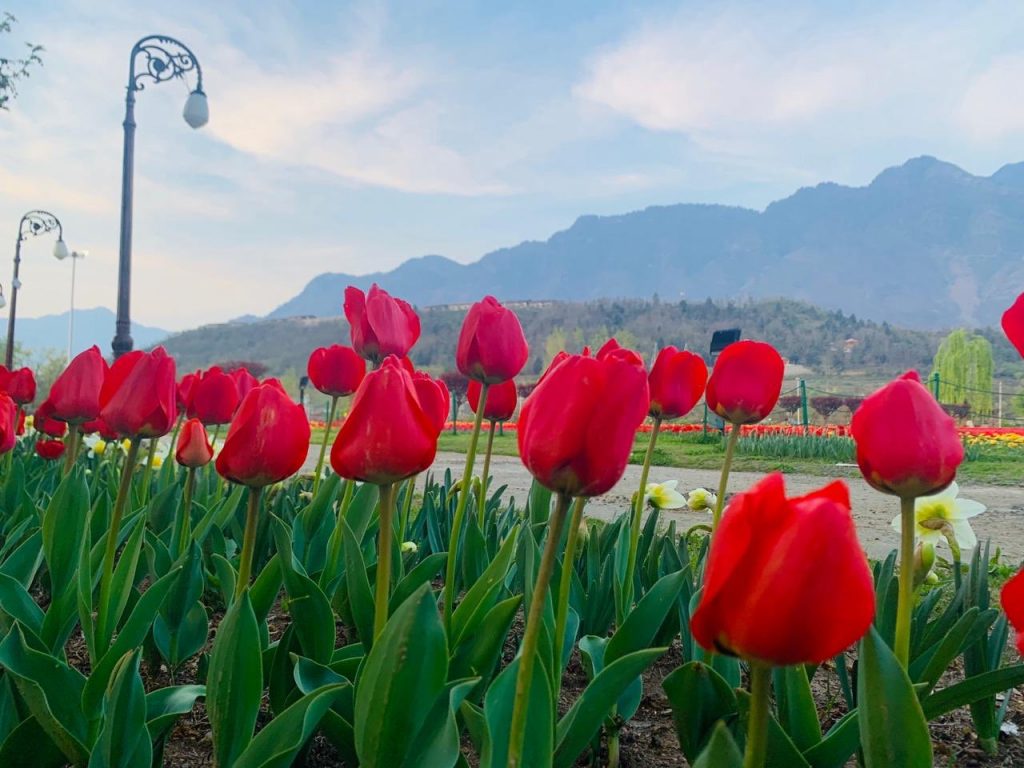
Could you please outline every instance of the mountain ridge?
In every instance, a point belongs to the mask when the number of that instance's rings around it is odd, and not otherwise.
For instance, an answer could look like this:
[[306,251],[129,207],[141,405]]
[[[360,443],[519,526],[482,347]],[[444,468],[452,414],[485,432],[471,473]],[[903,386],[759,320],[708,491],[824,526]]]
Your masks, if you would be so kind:
[[791,297],[876,320],[929,329],[966,325],[991,325],[1024,284],[1024,163],[1007,163],[990,176],[976,176],[951,163],[925,155],[881,171],[868,185],[856,187],[827,182],[801,188],[761,210],[712,203],[660,205],[607,216],[585,214],[546,240],[529,240],[490,252],[466,265],[436,254],[411,258],[392,270],[361,275],[328,272],[315,276],[299,294],[271,311],[268,317],[340,315],[345,285],[367,288],[374,282],[419,306],[468,302],[490,293],[504,300],[542,300],[585,301],[602,298],[645,298],[657,293],[665,298],[712,299]]

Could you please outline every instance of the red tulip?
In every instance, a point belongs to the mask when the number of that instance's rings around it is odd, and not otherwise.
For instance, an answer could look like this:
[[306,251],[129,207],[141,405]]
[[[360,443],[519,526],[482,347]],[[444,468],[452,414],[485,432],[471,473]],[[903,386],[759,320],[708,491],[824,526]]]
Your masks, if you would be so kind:
[[4,365],[0,363],[0,391],[6,391],[12,372]]
[[518,424],[518,446],[522,461],[539,483],[552,490],[574,496],[596,496],[608,490],[621,478],[632,448],[636,431],[648,412],[649,398],[646,370],[639,355],[612,342],[601,349],[596,358],[583,355],[568,355],[546,373],[522,406]]
[[420,336],[420,321],[414,310],[407,302],[393,297],[374,283],[367,294],[352,285],[345,289],[344,312],[350,326],[352,346],[359,355],[376,363],[389,355],[406,356]]
[[342,397],[352,394],[358,387],[366,372],[365,360],[356,353],[354,349],[339,344],[315,349],[309,357],[307,371],[310,381],[317,390],[332,397]]
[[963,446],[953,419],[946,413],[922,384],[916,372],[911,371],[866,397],[853,416],[850,427],[856,443],[857,460],[862,473],[869,484],[883,492],[906,498],[929,495],[945,489],[955,478],[956,471],[964,456]]
[[3,390],[19,405],[25,405],[32,402],[36,396],[36,380],[33,372],[30,368],[24,367],[9,373],[3,386]]
[[126,353],[115,360],[108,370],[101,389],[99,401],[101,411],[114,396],[121,387],[135,366],[145,353],[141,350],[135,350]]
[[205,428],[200,420],[193,418],[186,421],[183,425],[178,438],[175,455],[177,462],[183,466],[190,468],[199,468],[209,463],[213,457],[213,448],[209,441]]
[[446,385],[440,379],[435,379],[425,372],[415,371],[413,375],[413,382],[420,404],[432,418],[439,432],[442,430],[450,412],[450,394]]
[[13,449],[17,439],[21,411],[17,403],[8,394],[0,392],[0,454],[6,453]]
[[872,575],[857,537],[850,511],[849,491],[840,480],[800,498],[786,498],[782,474],[769,475],[747,492],[737,495],[730,503],[717,532],[708,559],[703,592],[690,624],[694,637],[704,648],[778,666],[823,662],[837,655],[864,635],[874,618],[875,600]]
[[[483,416],[486,420],[498,422],[507,421],[514,415],[518,398],[517,387],[513,378],[503,382],[489,386]],[[467,400],[474,414],[477,410],[482,386],[480,382],[470,378],[467,391]]]
[[254,388],[259,385],[259,381],[246,367],[240,367],[231,371],[230,374],[235,381],[239,397],[239,402]]
[[309,450],[310,426],[304,407],[294,403],[276,379],[269,379],[251,390],[242,401],[232,422],[223,446],[216,460],[216,468],[219,474],[231,481],[253,487],[261,487],[281,481],[294,474],[302,467]]
[[65,443],[60,440],[38,440],[35,445],[35,452],[42,458],[50,461],[59,459],[64,454],[65,448]]
[[24,409],[18,408],[18,421],[16,431],[17,436],[21,436],[25,434],[26,413]]
[[669,346],[662,349],[659,353],[649,375],[650,399],[650,416],[665,419],[680,418],[690,412],[699,401],[704,392],[708,375],[706,364],[700,356],[688,351],[679,351],[675,346]]
[[78,424],[95,419],[100,413],[100,393],[109,367],[101,355],[98,347],[94,345],[75,357],[53,383],[48,398],[50,405],[52,418],[71,423]]
[[520,373],[528,358],[528,346],[519,320],[515,313],[501,305],[493,296],[487,296],[483,300],[472,305],[463,322],[456,353],[456,361],[459,371],[471,379],[491,384],[509,380]]
[[191,408],[192,392],[201,375],[199,371],[185,374],[177,385],[177,400],[179,411],[187,412],[190,416],[192,415]]
[[[122,368],[111,378],[120,379],[117,389],[109,394],[101,413],[102,419],[112,431],[131,438],[153,438],[162,436],[171,431],[177,419],[177,396],[175,362],[162,347],[157,347],[151,352],[139,354],[128,369]],[[112,368],[112,375],[123,359],[135,355],[129,353],[118,360]]]
[[190,397],[191,414],[205,425],[218,425],[230,422],[238,407],[241,400],[236,379],[217,366],[212,366],[192,386]]
[[736,425],[755,423],[767,417],[776,405],[781,391],[784,373],[784,362],[776,350],[767,343],[745,340],[728,345],[717,358],[706,388],[705,397],[708,407],[724,419]]
[[1024,569],[1005,583],[1002,589],[1000,599],[1001,605],[1009,621],[1015,630],[1018,653],[1024,656]]
[[34,417],[34,429],[48,436],[57,438],[63,437],[67,430],[67,423],[63,421],[59,421],[52,417],[53,407],[51,402],[47,399],[37,408]]
[[395,356],[385,358],[380,368],[367,374],[355,394],[349,414],[338,433],[331,451],[331,465],[341,477],[379,484],[388,484],[417,474],[430,467],[434,459],[440,430],[436,412],[422,401],[413,378]]
[[1024,293],[1022,293],[1010,308],[1006,310],[1002,317],[1002,326],[1007,337],[1015,347],[1020,355],[1024,357]]

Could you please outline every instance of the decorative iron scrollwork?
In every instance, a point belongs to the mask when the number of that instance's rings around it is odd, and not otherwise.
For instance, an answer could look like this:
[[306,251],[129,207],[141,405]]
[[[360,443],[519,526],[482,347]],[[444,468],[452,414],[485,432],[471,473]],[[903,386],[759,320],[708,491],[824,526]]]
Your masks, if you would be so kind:
[[147,83],[157,84],[176,78],[183,78],[187,73],[195,71],[197,76],[197,90],[202,91],[202,73],[201,68],[195,56],[189,48],[176,39],[163,36],[149,36],[136,43],[132,50],[129,83],[129,89],[137,91],[143,91]]
[[27,212],[21,219],[19,230],[19,239],[23,240],[30,236],[37,236],[54,230],[58,230],[58,236],[62,238],[62,226],[58,218],[49,212],[38,210]]

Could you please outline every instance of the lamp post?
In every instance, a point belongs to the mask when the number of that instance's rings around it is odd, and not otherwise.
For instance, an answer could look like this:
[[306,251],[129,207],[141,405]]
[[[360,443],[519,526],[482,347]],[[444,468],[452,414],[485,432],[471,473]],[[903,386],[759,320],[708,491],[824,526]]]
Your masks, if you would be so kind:
[[205,125],[209,117],[207,100],[202,88],[202,72],[198,60],[189,48],[175,38],[159,35],[153,35],[142,38],[134,45],[131,52],[124,124],[123,165],[116,332],[112,342],[114,357],[118,357],[134,348],[131,335],[130,302],[134,151],[135,122],[134,117],[135,92],[144,90],[146,84],[155,84],[183,77],[194,70],[197,81],[196,88],[189,93],[183,111],[184,120],[194,129]]
[[19,225],[14,260],[14,268],[11,286],[11,294],[5,355],[5,366],[11,368],[13,364],[17,295],[20,284],[19,273],[22,242],[30,236],[37,236],[57,229],[58,236],[53,252],[58,259],[68,256],[68,250],[63,238],[62,224],[56,216],[51,213],[40,210],[32,210],[22,216]]
[[69,255],[65,252],[63,255],[55,254],[58,259],[62,260],[66,258],[71,258],[72,262],[72,270],[70,298],[67,350],[67,359],[69,363],[72,358],[73,348],[75,283],[77,260],[83,259],[88,255],[88,251],[73,251]]

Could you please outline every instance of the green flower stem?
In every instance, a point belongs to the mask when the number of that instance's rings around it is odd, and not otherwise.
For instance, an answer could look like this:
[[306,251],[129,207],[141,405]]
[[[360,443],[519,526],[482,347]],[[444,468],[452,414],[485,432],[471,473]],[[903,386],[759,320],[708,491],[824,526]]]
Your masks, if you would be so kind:
[[400,517],[399,534],[399,541],[404,543],[407,532],[415,486],[417,475],[414,475],[408,479]]
[[740,425],[732,424],[727,442],[725,455],[722,467],[715,508],[713,512],[712,527],[712,539],[719,525],[724,505],[730,471],[736,447],[740,434],[741,429]]
[[114,627],[106,627],[110,606],[109,606],[114,566],[114,561],[122,519],[129,495],[133,471],[137,461],[140,444],[137,439],[130,439],[128,451],[124,465],[107,535],[100,585],[100,599],[97,608],[97,627],[99,631],[97,647],[104,648],[108,642]]
[[900,664],[905,670],[908,666],[910,651],[910,638],[912,611],[914,595],[914,566],[915,522],[915,497],[900,498],[901,512],[901,545],[898,600],[895,633],[894,652]]
[[180,412],[173,431],[171,437],[168,451],[165,457],[165,461],[173,460],[180,431],[186,417],[184,412]]
[[322,472],[325,460],[327,446],[329,442],[331,427],[333,422],[338,400],[338,396],[332,396],[329,408],[328,417],[325,426],[324,434],[319,453],[312,490],[313,497],[315,498],[321,482]]
[[[571,497],[560,493],[549,522],[548,534],[533,590],[525,631],[519,656],[519,666],[517,674],[510,728],[507,768],[522,768],[522,763],[529,692],[547,593]],[[481,404],[486,399],[482,395]]]
[[144,472],[140,492],[140,499],[143,504],[148,500],[149,491],[156,452],[158,442],[158,438],[152,438],[149,442],[149,447],[146,466]]
[[80,437],[80,433],[78,425],[73,423],[69,425],[69,431],[65,446],[65,457],[63,469],[63,475],[67,477],[74,465],[77,457],[77,449]]
[[376,573],[374,624],[374,639],[378,638],[383,631],[388,619],[388,608],[390,585],[393,536],[393,518],[396,487],[394,483],[380,485],[380,503],[378,557]]
[[449,628],[454,601],[455,591],[457,550],[459,538],[470,493],[470,488],[477,444],[482,423],[489,385],[485,383],[481,385],[481,391],[475,416],[474,425],[466,455],[465,465],[450,536],[444,587],[444,608],[443,615],[447,629]]
[[586,499],[578,496],[574,501],[572,514],[567,535],[566,546],[563,558],[558,598],[555,634],[555,663],[553,671],[553,678],[555,697],[557,701],[561,686],[561,668],[560,663],[564,650],[564,639],[568,616],[574,561],[579,528]]
[[354,493],[355,481],[346,478],[343,482],[343,489],[342,499],[339,503],[335,529],[330,538],[330,549],[325,567],[320,576],[319,585],[322,589],[326,589],[328,575],[333,574],[337,571],[337,567],[342,558],[343,542],[340,525],[345,518]]
[[635,578],[634,572],[636,567],[636,563],[646,488],[648,482],[649,472],[661,424],[661,416],[655,416],[653,422],[648,446],[641,471],[640,486],[631,511],[630,538],[626,574],[626,581],[623,585],[621,605],[618,611],[622,614],[617,617],[617,624],[621,625],[631,608]]
[[766,759],[771,680],[771,667],[760,663],[750,662],[751,696],[746,745],[743,768],[763,768]]
[[250,486],[247,508],[246,524],[243,537],[243,543],[238,572],[234,597],[235,601],[239,600],[243,592],[249,585],[251,574],[258,523],[258,517],[262,487]]
[[481,480],[481,489],[478,507],[478,524],[481,531],[483,531],[485,522],[487,495],[487,487],[489,476],[493,444],[496,428],[496,422],[491,419],[490,423],[484,458]]
[[192,502],[194,491],[196,470],[193,466],[187,469],[182,510],[182,521],[179,533],[177,555],[180,557],[185,551],[191,535],[191,520]]

